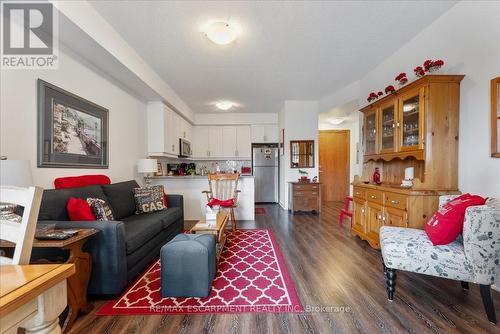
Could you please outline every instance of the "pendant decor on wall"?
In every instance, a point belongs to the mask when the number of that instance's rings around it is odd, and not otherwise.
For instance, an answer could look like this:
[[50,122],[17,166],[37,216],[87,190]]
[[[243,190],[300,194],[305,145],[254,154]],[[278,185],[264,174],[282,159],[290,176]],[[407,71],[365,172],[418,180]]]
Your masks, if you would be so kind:
[[100,106],[42,80],[38,78],[38,157],[37,161],[38,167],[85,168],[108,168],[108,110]]

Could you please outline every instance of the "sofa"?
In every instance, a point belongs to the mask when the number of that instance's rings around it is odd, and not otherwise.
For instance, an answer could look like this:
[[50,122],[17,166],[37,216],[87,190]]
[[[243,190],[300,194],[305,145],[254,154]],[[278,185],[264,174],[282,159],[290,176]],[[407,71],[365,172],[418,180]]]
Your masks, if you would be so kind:
[[[183,196],[179,195],[167,195],[167,209],[151,213],[135,214],[135,202],[132,188],[140,187],[135,180],[105,185],[96,185],[74,188],[44,190],[37,224],[51,224],[58,228],[94,228],[100,231],[85,243],[84,250],[90,253],[92,257],[92,271],[87,294],[114,296],[118,294],[159,256],[161,247],[184,230]],[[85,199],[91,197],[103,199],[107,201],[113,213],[114,221],[70,221],[66,209],[66,205],[70,197],[81,198]],[[38,249],[33,249],[33,257],[39,257],[44,250]],[[48,255],[49,259],[57,254]]]

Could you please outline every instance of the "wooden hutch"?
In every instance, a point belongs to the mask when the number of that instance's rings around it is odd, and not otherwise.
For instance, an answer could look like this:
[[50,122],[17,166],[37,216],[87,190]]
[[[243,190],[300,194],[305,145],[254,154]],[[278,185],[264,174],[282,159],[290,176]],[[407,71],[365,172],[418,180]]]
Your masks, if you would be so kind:
[[[411,83],[359,110],[364,114],[363,131],[363,171],[361,176],[355,176],[353,187],[353,218],[352,233],[367,241],[373,248],[379,248],[379,228],[384,225],[417,228],[421,228],[438,208],[439,195],[458,193],[458,146],[460,83],[465,75],[427,75]],[[400,186],[404,176],[404,170],[408,167],[414,167],[414,175],[413,186],[408,189]],[[382,185],[376,185],[371,182],[373,172],[376,166],[380,169]]]

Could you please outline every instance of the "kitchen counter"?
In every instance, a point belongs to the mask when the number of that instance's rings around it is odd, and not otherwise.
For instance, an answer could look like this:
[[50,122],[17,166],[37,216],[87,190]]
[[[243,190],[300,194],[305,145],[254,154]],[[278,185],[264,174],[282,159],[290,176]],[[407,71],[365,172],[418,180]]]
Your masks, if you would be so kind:
[[[209,190],[209,186],[207,176],[197,175],[192,175],[188,176],[154,176],[150,178],[152,185],[163,185],[167,194],[178,194],[183,195],[184,203],[184,220],[198,220],[204,218],[205,214],[205,207],[207,202],[206,195],[201,191]],[[235,209],[236,220],[255,220],[255,183],[254,176],[250,175],[241,175],[238,184],[238,189],[242,191],[238,194],[238,205]]]

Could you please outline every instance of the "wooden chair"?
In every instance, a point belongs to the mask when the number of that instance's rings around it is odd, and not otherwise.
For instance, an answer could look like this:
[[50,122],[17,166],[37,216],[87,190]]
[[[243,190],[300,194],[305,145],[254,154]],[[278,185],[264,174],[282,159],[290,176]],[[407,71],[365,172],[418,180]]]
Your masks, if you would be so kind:
[[42,197],[43,189],[39,187],[22,188],[3,186],[0,189],[0,202],[3,203],[15,204],[24,207],[21,223],[4,220],[0,220],[0,235],[1,239],[7,240],[16,244],[14,254],[12,259],[0,256],[0,265],[11,264],[18,265],[29,264],[39,211]]
[[239,173],[235,173],[229,174],[209,174],[208,176],[209,190],[201,192],[206,194],[207,198],[207,202],[213,199],[225,200],[232,199],[234,204],[230,207],[226,208],[230,210],[230,218],[232,226],[232,232],[236,231],[236,222],[234,212],[234,208],[236,208],[238,204],[237,203],[238,195],[241,191],[237,189],[239,177]]

